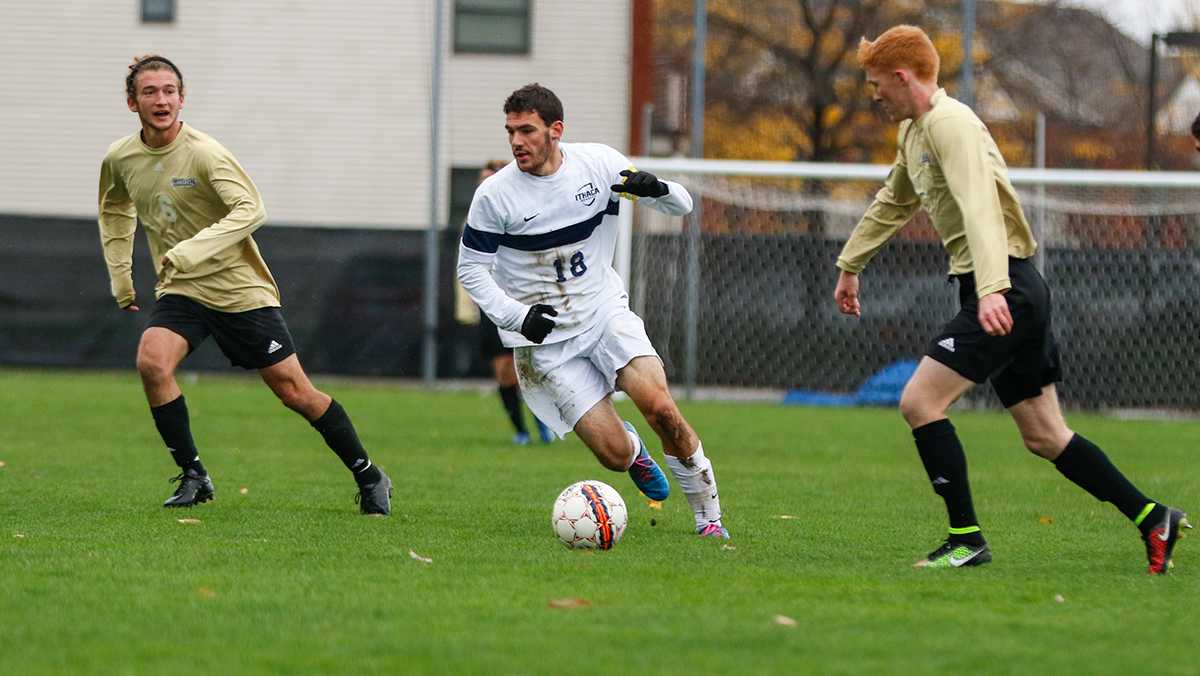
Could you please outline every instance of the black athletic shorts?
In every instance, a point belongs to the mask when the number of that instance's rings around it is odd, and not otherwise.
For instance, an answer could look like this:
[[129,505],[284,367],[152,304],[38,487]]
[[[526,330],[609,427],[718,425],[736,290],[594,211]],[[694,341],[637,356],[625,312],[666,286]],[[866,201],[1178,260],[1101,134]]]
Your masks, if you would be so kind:
[[190,354],[211,334],[222,351],[233,365],[249,369],[261,369],[275,364],[295,353],[294,343],[279,307],[268,307],[233,313],[216,311],[182,295],[167,294],[156,301],[147,327],[163,327],[181,336],[187,341]]
[[481,310],[479,328],[479,353],[484,360],[489,362],[496,357],[511,354],[511,348],[506,348],[502,343],[496,326]]
[[989,380],[1005,408],[1040,395],[1043,386],[1062,380],[1059,351],[1052,330],[1051,293],[1043,277],[1029,260],[1009,257],[1009,275],[1012,286],[1005,296],[1013,321],[1013,329],[1007,336],[989,336],[978,321],[978,302],[973,272],[953,276],[959,283],[960,311],[929,344],[926,354],[977,384]]

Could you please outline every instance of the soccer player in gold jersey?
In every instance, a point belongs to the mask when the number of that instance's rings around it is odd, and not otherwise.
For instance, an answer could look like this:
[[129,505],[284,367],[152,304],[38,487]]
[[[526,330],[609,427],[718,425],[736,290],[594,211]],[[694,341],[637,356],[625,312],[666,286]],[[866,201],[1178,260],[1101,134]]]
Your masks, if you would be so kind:
[[1188,527],[1185,513],[1147,498],[1117,469],[1097,446],[1069,428],[1063,417],[1054,384],[1061,379],[1059,353],[1052,330],[1050,290],[1030,259],[1037,246],[1008,177],[1006,165],[987,129],[969,107],[947,96],[937,85],[939,58],[928,36],[918,27],[897,25],[873,41],[861,40],[857,56],[876,101],[899,127],[899,151],[888,178],[836,260],[841,272],[833,295],[841,313],[860,316],[858,275],[877,251],[906,224],[917,209],[924,206],[950,257],[950,275],[958,281],[960,311],[932,341],[901,396],[900,411],[911,427],[917,449],[934,490],[946,503],[950,525],[946,541],[916,565],[942,568],[978,565],[992,560],[971,500],[964,452],[946,410],[974,384],[988,380],[1017,425],[1026,448],[1053,463],[1063,475],[1101,501],[1111,502],[1141,530],[1151,573],[1166,573],[1180,529]]
[[353,475],[359,487],[360,510],[365,514],[390,514],[391,481],[370,459],[342,405],[314,387],[301,367],[281,311],[279,292],[251,234],[267,220],[257,187],[230,152],[213,139],[178,120],[185,98],[183,78],[175,64],[160,55],[135,58],[126,75],[127,106],[140,120],[140,131],[112,143],[102,163],[99,184],[99,224],[101,243],[117,305],[124,311],[139,312],[132,277],[132,248],[138,219],[143,224],[156,270],[155,304],[137,350],[137,366],[157,429],[181,471],[173,480],[180,485],[163,507],[188,507],[213,499],[214,488],[193,441],[185,399],[173,375],[180,362],[211,334],[233,365],[256,370],[282,403],[308,420]]

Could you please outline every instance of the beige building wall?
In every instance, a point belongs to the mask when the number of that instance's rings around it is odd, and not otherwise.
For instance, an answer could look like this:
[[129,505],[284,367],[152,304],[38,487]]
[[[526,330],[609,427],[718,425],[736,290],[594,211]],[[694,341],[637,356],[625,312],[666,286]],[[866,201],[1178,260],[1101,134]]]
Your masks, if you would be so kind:
[[[174,24],[142,24],[138,1],[60,0],[54,3],[0,3],[0,140],[0,213],[94,217],[99,162],[110,142],[137,129],[136,116],[125,108],[124,71],[134,54],[153,51],[169,56],[183,71],[187,96],[182,119],[224,143],[243,163],[264,195],[271,224],[424,228],[429,215],[431,54],[435,6],[432,0],[361,0],[351,3],[326,0],[212,0],[179,3]],[[509,91],[534,80],[555,89],[566,103],[567,140],[603,141],[625,151],[628,122],[629,25],[627,13],[613,4],[568,0],[533,0],[530,55],[460,55],[453,52],[454,1],[444,0],[447,31],[442,92],[442,204],[447,203],[450,168],[508,156],[501,106]]]

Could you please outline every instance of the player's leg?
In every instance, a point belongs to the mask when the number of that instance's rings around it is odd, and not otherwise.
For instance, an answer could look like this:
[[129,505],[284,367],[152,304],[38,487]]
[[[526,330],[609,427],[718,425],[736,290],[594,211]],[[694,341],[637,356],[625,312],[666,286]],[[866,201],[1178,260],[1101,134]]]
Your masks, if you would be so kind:
[[972,381],[927,355],[921,361],[901,395],[900,410],[911,429],[918,452],[934,492],[944,500],[949,520],[949,533],[945,543],[915,565],[922,567],[955,567],[985,563],[991,559],[975,513],[969,485],[966,457],[953,425],[945,414],[950,406],[972,386]]
[[520,391],[512,354],[510,350],[503,350],[503,354],[498,354],[492,358],[492,367],[501,401],[515,431],[513,442],[518,445],[527,445],[531,440],[525,423]]
[[368,514],[390,514],[391,481],[370,459],[358,436],[353,423],[341,404],[313,386],[295,354],[291,354],[283,360],[259,370],[262,379],[286,407],[302,415],[321,435],[327,445],[338,457],[352,474],[360,489],[359,499],[361,512]]
[[595,330],[559,343],[516,348],[514,354],[520,385],[526,401],[532,412],[559,437],[574,429],[604,467],[614,471],[627,471],[640,491],[655,499],[665,499],[669,489],[665,476],[645,450],[635,430],[622,422],[610,400],[612,382],[584,354],[593,351],[602,326]]
[[231,313],[208,310],[208,322],[214,338],[233,365],[258,371],[263,380],[285,406],[303,416],[322,436],[326,443],[352,473],[359,486],[360,509],[364,513],[389,514],[390,481],[369,459],[348,416],[339,403],[314,387],[303,370],[295,352],[294,342],[279,307],[265,307],[243,312]]
[[662,441],[667,464],[683,491],[693,511],[697,532],[704,536],[728,537],[728,531],[724,528],[717,484],[711,461],[706,456],[700,439],[680,411],[669,391],[665,372],[658,356],[640,356],[634,358],[618,371],[616,386],[627,394]]
[[1025,445],[1032,452],[1052,462],[1064,476],[1102,502],[1109,502],[1137,526],[1146,547],[1150,573],[1165,573],[1170,565],[1171,556],[1181,529],[1190,528],[1185,513],[1149,499],[1121,473],[1098,446],[1070,429],[1063,418],[1055,387],[1052,383],[1043,387],[1040,395],[1021,401],[1007,408],[1019,429]]
[[1055,384],[1061,377],[1060,355],[1052,329],[1052,309],[1049,288],[1037,270],[1027,260],[1010,264],[1010,276],[1013,282],[1009,303],[1014,309],[1014,321],[1025,321],[1034,328],[1014,352],[1011,362],[991,378],[992,386],[1016,423],[1027,449],[1052,462],[1063,475],[1101,501],[1110,502],[1139,528],[1145,545],[1151,573],[1165,573],[1180,529],[1188,527],[1186,514],[1148,499],[1114,466],[1103,451],[1090,441],[1070,429],[1063,418]]
[[621,419],[612,403],[610,394],[605,392],[603,398],[590,408],[575,424],[573,429],[593,453],[601,464],[610,470],[627,472],[639,490],[652,500],[665,500],[669,494],[669,485],[663,472],[650,455],[635,428],[629,423]]
[[148,327],[142,334],[137,351],[136,364],[156,428],[181,472],[170,481],[179,483],[173,494],[164,503],[163,507],[189,507],[212,499],[214,494],[213,483],[200,459],[190,428],[190,419],[186,401],[175,378],[176,368],[192,349],[208,336],[198,304],[179,296],[168,295],[156,301]]

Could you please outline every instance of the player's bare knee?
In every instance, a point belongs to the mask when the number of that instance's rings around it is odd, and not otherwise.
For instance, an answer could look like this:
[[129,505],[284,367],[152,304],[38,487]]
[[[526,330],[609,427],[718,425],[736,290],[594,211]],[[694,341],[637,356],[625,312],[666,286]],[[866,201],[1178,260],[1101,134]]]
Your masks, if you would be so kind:
[[614,438],[606,441],[595,452],[596,457],[605,468],[614,471],[626,471],[632,454],[629,439],[623,433],[620,438]]
[[1048,459],[1056,458],[1061,450],[1056,440],[1052,435],[1033,433],[1026,433],[1022,435],[1023,442],[1027,450],[1036,455]]
[[682,418],[676,406],[666,397],[653,403],[645,412],[645,417],[648,423],[657,431],[673,435],[683,424]]
[[283,405],[292,410],[300,411],[304,409],[307,398],[304,395],[304,391],[300,384],[293,380],[287,380],[279,382],[273,383],[271,388]]
[[169,380],[172,374],[172,369],[167,359],[148,350],[139,350],[136,361],[137,369],[143,381],[153,383],[161,383]]
[[929,416],[928,410],[917,397],[910,395],[906,389],[899,404],[899,411],[910,427],[915,428],[921,426]]

